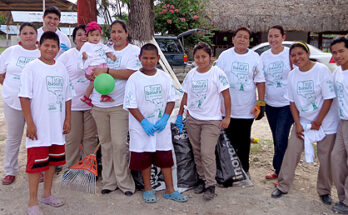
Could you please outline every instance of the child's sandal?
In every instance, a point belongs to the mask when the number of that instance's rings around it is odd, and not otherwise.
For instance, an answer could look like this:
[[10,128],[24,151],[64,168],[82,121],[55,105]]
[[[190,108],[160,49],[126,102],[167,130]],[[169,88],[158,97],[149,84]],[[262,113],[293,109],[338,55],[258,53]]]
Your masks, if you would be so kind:
[[156,203],[157,201],[155,194],[153,190],[150,190],[143,193],[143,198],[145,203]]
[[31,207],[28,207],[27,210],[27,215],[44,215],[39,206],[40,205],[35,205]]
[[177,202],[185,202],[189,199],[186,196],[181,194],[177,191],[174,192],[169,194],[166,194],[165,192],[164,197],[164,198],[176,201]]
[[89,98],[85,95],[84,96],[80,98],[80,100],[90,106],[93,106],[92,103],[91,99]]
[[115,100],[113,98],[107,95],[101,95],[101,100],[99,101],[104,102],[112,102]]

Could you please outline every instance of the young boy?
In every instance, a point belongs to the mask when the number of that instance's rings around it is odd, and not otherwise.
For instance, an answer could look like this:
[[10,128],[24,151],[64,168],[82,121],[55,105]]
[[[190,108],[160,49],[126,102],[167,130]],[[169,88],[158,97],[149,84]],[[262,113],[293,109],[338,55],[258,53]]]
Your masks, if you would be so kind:
[[340,124],[337,133],[335,144],[331,154],[331,165],[332,171],[333,181],[336,187],[338,196],[339,202],[334,205],[332,209],[335,213],[348,214],[348,168],[347,164],[348,142],[348,74],[348,39],[342,37],[337,39],[332,42],[331,47],[332,54],[335,61],[340,67],[335,70],[334,76],[334,80],[337,97],[338,109],[340,119]]
[[37,40],[40,41],[40,39],[43,33],[49,31],[55,32],[59,37],[60,43],[60,49],[56,57],[57,58],[65,51],[66,51],[71,48],[71,43],[69,39],[64,33],[57,29],[60,22],[61,14],[60,10],[56,7],[54,6],[50,6],[44,11],[43,20],[43,27],[39,28],[38,31]]
[[19,95],[22,109],[27,126],[26,136],[27,160],[27,166],[26,171],[28,174],[29,190],[30,198],[28,204],[27,214],[42,214],[38,202],[38,188],[40,172],[45,171],[44,178],[44,191],[40,202],[54,207],[58,207],[64,204],[63,200],[52,195],[51,194],[55,166],[65,165],[65,134],[69,133],[71,122],[71,100],[72,94],[69,82],[69,76],[63,64],[54,60],[59,50],[59,39],[57,34],[49,31],[44,33],[41,38],[39,48],[41,56],[26,65],[21,76],[21,85]]
[[173,200],[179,202],[187,202],[187,197],[174,190],[172,178],[171,166],[173,166],[171,132],[168,122],[169,117],[174,107],[175,101],[175,90],[172,81],[169,76],[162,71],[156,69],[156,65],[159,59],[158,51],[155,45],[151,44],[145,44],[141,49],[139,57],[143,67],[138,71],[131,75],[127,82],[124,101],[124,108],[130,112],[129,119],[130,145],[129,149],[131,153],[130,162],[130,169],[141,172],[144,182],[144,189],[143,198],[146,203],[153,203],[157,202],[156,197],[150,183],[151,167],[151,163],[161,168],[164,178],[166,186],[166,190],[164,198]]

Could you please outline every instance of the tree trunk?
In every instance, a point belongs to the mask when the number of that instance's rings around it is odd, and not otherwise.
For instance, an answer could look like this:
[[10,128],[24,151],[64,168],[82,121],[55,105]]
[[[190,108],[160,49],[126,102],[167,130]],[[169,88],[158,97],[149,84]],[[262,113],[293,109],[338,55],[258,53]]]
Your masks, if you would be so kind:
[[89,22],[93,21],[97,21],[97,15],[96,4],[96,0],[79,0],[77,1],[78,17],[78,24],[83,24],[87,25]]
[[131,0],[129,6],[129,22],[128,22],[130,34],[134,40],[143,41],[147,41],[151,40],[154,34],[154,0]]

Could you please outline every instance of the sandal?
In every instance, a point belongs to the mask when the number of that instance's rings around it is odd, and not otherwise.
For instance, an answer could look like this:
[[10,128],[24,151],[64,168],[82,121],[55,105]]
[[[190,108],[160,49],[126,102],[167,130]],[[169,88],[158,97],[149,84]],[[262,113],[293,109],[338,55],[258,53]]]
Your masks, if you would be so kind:
[[265,179],[270,180],[277,179],[278,177],[278,175],[274,173],[270,173],[266,175],[265,178]]
[[56,197],[52,195],[46,198],[41,198],[40,201],[42,203],[49,205],[53,207],[59,207],[63,205],[64,205],[64,200],[60,198]]
[[80,100],[90,106],[93,106],[92,103],[91,99],[89,98],[85,95],[84,96],[80,98]]
[[156,203],[157,201],[155,194],[153,190],[150,190],[143,193],[143,198],[145,203]]
[[181,194],[177,191],[174,192],[169,194],[166,194],[165,192],[164,197],[164,198],[176,201],[177,202],[186,202],[188,200],[187,197]]
[[112,102],[115,100],[113,98],[107,95],[101,95],[101,98],[100,102]]
[[35,205],[31,207],[28,207],[27,210],[27,215],[44,215],[39,206],[40,205]]

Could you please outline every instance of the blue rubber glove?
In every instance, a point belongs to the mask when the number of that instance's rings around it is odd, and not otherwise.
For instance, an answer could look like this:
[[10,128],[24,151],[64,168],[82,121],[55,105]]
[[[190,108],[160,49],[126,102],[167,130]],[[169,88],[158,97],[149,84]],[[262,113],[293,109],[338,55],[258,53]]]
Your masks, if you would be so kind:
[[163,131],[167,124],[168,120],[170,116],[169,114],[165,113],[162,117],[162,118],[157,121],[155,125],[156,129],[156,131],[157,129],[159,134],[162,130]]
[[156,131],[155,125],[154,125],[151,123],[145,118],[141,121],[141,124],[144,130],[148,136],[154,136],[154,132]]
[[60,48],[65,51],[66,51],[70,49],[66,44],[62,43],[60,43]]
[[180,132],[180,134],[181,134],[184,127],[183,120],[183,116],[181,115],[177,115],[177,118],[175,122],[176,127],[178,127]]

